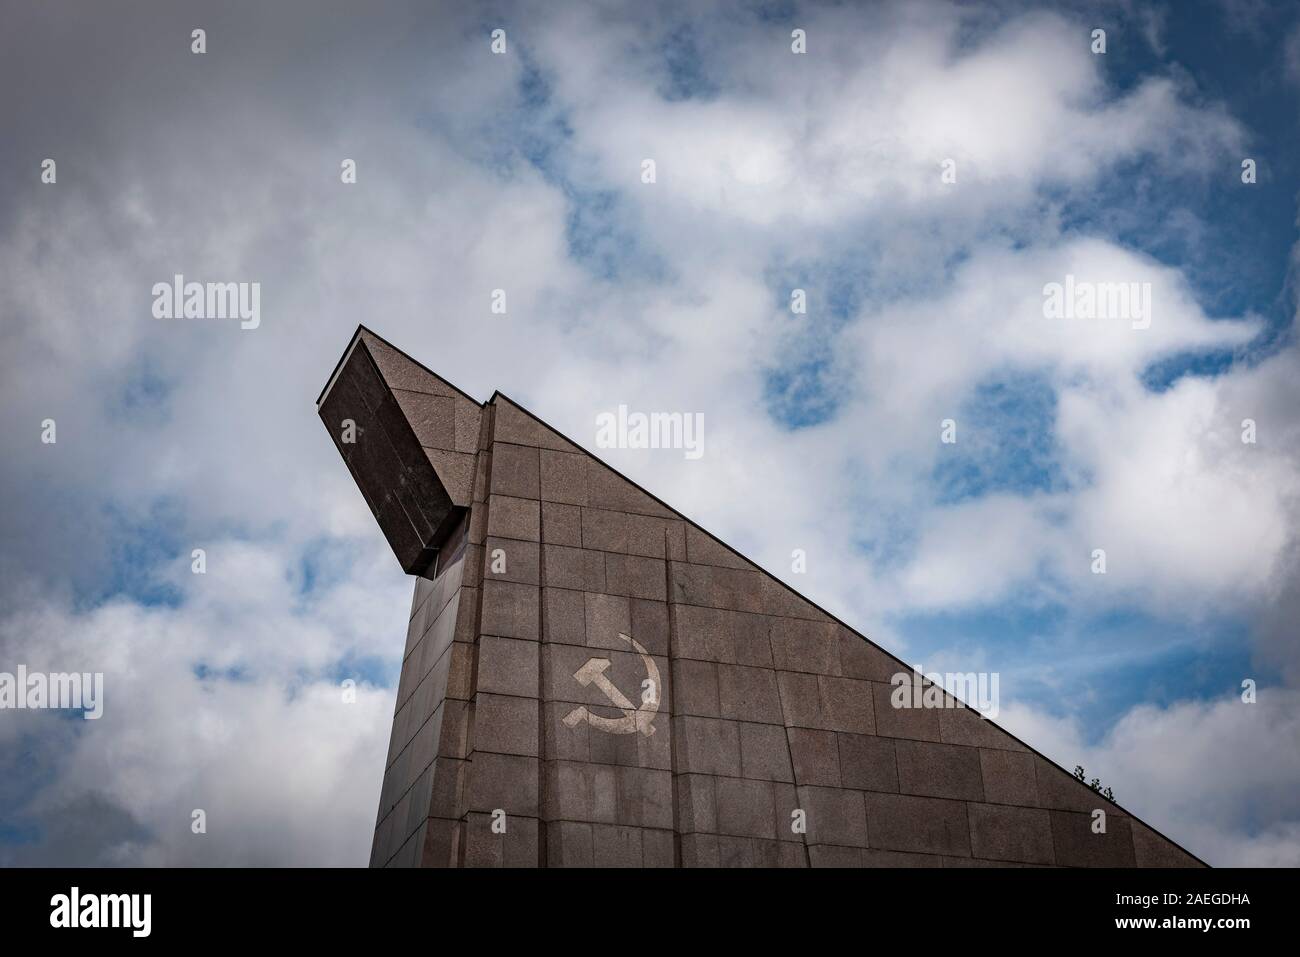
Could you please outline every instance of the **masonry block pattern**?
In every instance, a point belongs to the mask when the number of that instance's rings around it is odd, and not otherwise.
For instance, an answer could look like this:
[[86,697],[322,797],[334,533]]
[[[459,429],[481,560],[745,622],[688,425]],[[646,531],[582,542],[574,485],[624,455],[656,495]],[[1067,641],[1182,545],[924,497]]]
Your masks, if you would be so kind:
[[333,437],[339,418],[362,416],[367,424],[355,448],[338,447],[404,569],[417,575],[373,846],[371,866],[576,867],[1195,867],[1202,862],[972,710],[949,698],[945,708],[895,708],[890,680],[912,669],[822,610],[499,393],[480,404],[362,327],[318,405]]

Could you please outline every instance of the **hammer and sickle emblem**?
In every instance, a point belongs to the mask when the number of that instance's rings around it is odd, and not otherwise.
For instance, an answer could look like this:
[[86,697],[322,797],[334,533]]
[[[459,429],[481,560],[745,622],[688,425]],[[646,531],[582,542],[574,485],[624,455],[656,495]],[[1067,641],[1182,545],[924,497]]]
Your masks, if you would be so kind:
[[622,693],[604,673],[612,664],[607,658],[590,658],[573,676],[583,688],[593,684],[603,692],[612,704],[623,712],[622,718],[609,718],[591,713],[585,706],[577,707],[562,719],[565,725],[571,728],[585,720],[594,728],[614,734],[626,734],[638,732],[648,737],[656,732],[651,722],[657,712],[659,700],[660,676],[656,664],[643,646],[630,636],[619,633],[619,637],[628,643],[641,657],[647,672],[649,688],[641,706],[637,707]]

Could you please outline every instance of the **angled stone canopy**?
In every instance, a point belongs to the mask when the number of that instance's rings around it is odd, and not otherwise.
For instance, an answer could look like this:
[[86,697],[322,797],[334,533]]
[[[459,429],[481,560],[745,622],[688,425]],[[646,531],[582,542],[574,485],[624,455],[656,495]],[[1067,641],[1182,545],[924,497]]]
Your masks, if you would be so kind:
[[318,412],[404,571],[417,575],[372,851],[371,866],[894,866],[1201,867],[1204,863],[956,699],[941,708],[897,707],[891,699],[893,677],[913,670],[498,393],[480,404],[363,326],[355,334],[318,401]]
[[365,329],[358,331],[318,402],[318,412],[405,572],[419,575],[428,569],[438,550],[470,504],[482,407]]

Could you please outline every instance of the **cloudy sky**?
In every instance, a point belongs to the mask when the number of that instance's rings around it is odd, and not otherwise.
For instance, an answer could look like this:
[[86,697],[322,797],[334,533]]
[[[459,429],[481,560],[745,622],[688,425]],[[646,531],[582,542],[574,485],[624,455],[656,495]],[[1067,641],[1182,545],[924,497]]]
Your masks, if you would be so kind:
[[[596,413],[617,407],[704,413],[706,451],[601,451],[612,464],[895,653],[926,669],[1000,672],[1002,724],[1068,768],[1081,763],[1131,809],[1215,865],[1300,865],[1300,354],[1295,337],[1300,135],[1300,13],[1291,3],[653,4],[209,3],[0,2],[0,670],[105,672],[105,716],[96,722],[57,712],[0,712],[0,864],[365,864],[371,839],[411,590],[314,412],[314,399],[360,321],[481,399],[498,388],[593,450]],[[154,319],[152,286],[178,274],[199,281],[260,282],[262,324]],[[1066,279],[1151,284],[1151,324],[1043,317],[1043,286]],[[191,574],[192,549],[206,550],[207,574]],[[507,314],[491,313],[492,289],[507,291]],[[207,53],[191,53],[192,29],[206,30]],[[790,311],[792,289],[806,290],[807,313]],[[339,682],[359,681],[357,701],[344,704]],[[191,811],[202,808],[208,834],[191,834]],[[957,443],[940,442],[942,420],[956,421]],[[791,573],[792,550],[807,552],[807,573]],[[791,52],[793,29],[806,30],[807,53]],[[340,182],[343,160],[356,161],[357,183]],[[57,443],[41,442],[43,420],[56,420]]]

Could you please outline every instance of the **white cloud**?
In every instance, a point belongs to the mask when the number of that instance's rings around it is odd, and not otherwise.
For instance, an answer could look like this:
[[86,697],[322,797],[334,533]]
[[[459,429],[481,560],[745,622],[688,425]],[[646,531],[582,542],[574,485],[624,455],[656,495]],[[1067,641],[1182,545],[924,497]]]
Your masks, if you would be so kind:
[[[100,834],[90,839],[73,860],[140,864],[355,865],[368,859],[370,836],[365,823],[374,819],[391,721],[392,692],[361,681],[350,704],[330,673],[345,654],[390,656],[404,629],[409,598],[404,582],[387,567],[384,543],[366,549],[343,583],[323,596],[299,596],[286,576],[286,555],[261,546],[213,542],[204,577],[184,572],[187,602],[181,608],[145,607],[121,599],[83,612],[41,599],[12,609],[0,623],[5,658],[36,672],[103,672],[103,716],[96,720],[64,720],[52,712],[8,712],[0,727],[0,747],[12,747],[29,734],[43,741],[31,781],[50,776],[26,811],[53,837],[78,826],[73,816],[91,800],[128,816],[135,825],[125,843]],[[197,808],[207,813],[207,834],[191,833],[191,814]],[[0,860],[24,861],[25,848],[0,850]],[[213,676],[196,674],[200,664]]]
[[[859,10],[820,9],[800,18],[814,53],[792,55],[771,24],[731,24],[733,42],[706,59],[730,71],[728,94],[714,99],[665,101],[654,92],[662,62],[653,54],[662,29],[654,14],[569,12],[529,39],[543,63],[555,71],[556,87],[571,107],[575,150],[605,182],[628,190],[647,210],[668,208],[695,221],[733,229],[737,223],[775,229],[828,224],[918,204],[935,216],[945,206],[963,215],[1027,201],[1041,185],[1085,183],[1120,161],[1153,155],[1170,167],[1206,170],[1227,149],[1236,150],[1243,134],[1235,121],[1220,112],[1189,107],[1168,78],[1151,78],[1121,97],[1107,98],[1104,59],[1089,52],[1089,28],[1054,14],[1023,15],[971,44],[961,32],[978,14],[949,4],[929,3],[878,7],[871,31],[864,31]],[[661,179],[655,188],[633,189],[641,158],[655,158]],[[955,158],[961,191],[940,181],[940,163]],[[610,43],[576,46],[573,38],[606,29]]]

